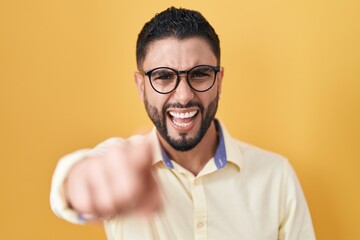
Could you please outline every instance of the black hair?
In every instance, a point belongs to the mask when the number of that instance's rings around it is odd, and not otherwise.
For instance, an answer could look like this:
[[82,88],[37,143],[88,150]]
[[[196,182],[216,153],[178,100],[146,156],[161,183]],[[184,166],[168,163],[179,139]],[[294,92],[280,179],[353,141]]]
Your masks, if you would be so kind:
[[178,39],[186,39],[192,37],[200,37],[208,42],[217,60],[219,66],[220,62],[220,42],[218,36],[213,28],[200,12],[193,10],[171,7],[157,14],[148,22],[143,27],[138,36],[136,48],[136,59],[138,68],[140,69],[148,50],[149,45],[156,40],[172,37]]

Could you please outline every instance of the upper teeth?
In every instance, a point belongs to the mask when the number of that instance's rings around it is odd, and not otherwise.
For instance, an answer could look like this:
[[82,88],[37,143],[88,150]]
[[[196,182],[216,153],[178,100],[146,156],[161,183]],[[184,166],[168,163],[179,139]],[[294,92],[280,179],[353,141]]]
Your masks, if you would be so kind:
[[177,118],[183,119],[186,118],[190,118],[194,116],[197,112],[196,109],[195,111],[186,112],[186,113],[181,112],[180,114],[180,112],[170,111],[169,114],[174,117]]

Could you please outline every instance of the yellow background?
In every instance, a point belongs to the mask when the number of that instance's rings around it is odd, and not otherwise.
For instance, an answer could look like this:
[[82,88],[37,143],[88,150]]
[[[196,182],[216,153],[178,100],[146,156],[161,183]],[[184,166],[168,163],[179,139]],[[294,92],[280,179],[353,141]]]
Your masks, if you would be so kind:
[[287,156],[296,170],[309,203],[318,240],[349,240],[360,239],[360,159],[359,155],[360,145],[360,31],[359,4],[357,0],[329,1],[312,0],[298,1],[277,0],[231,1],[188,0],[184,1],[146,0],[121,1],[69,0],[0,0],[0,222],[0,239],[105,239],[101,225],[79,226],[67,223],[55,217],[50,210],[48,197],[52,173],[59,158],[64,154],[83,147],[90,147],[111,136],[127,136],[151,127],[135,88],[132,75],[135,70],[135,43],[137,35],[144,23],[156,13],[171,5],[198,9],[208,18],[220,36],[222,48],[222,64],[226,70],[218,116],[235,137]]

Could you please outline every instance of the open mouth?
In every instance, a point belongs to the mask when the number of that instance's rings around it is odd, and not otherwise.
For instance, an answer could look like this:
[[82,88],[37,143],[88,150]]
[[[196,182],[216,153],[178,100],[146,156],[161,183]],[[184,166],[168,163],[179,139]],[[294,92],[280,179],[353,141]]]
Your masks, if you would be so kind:
[[173,109],[168,111],[168,115],[171,120],[172,123],[177,127],[183,129],[191,127],[191,126],[194,122],[194,120],[199,112],[199,110],[198,109],[188,110],[181,109],[181,111]]

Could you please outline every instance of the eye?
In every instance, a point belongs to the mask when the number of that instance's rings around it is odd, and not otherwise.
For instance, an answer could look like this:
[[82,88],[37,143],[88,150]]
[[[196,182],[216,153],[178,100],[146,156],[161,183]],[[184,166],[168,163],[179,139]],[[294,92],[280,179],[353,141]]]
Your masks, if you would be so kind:
[[212,77],[214,74],[212,68],[206,67],[199,67],[194,69],[190,72],[189,77],[192,79],[202,79]]
[[209,76],[209,74],[202,72],[194,72],[192,75],[192,77],[198,77]]
[[154,71],[151,76],[152,81],[159,81],[174,80],[176,79],[176,75],[175,72],[168,70],[156,70],[158,71]]

